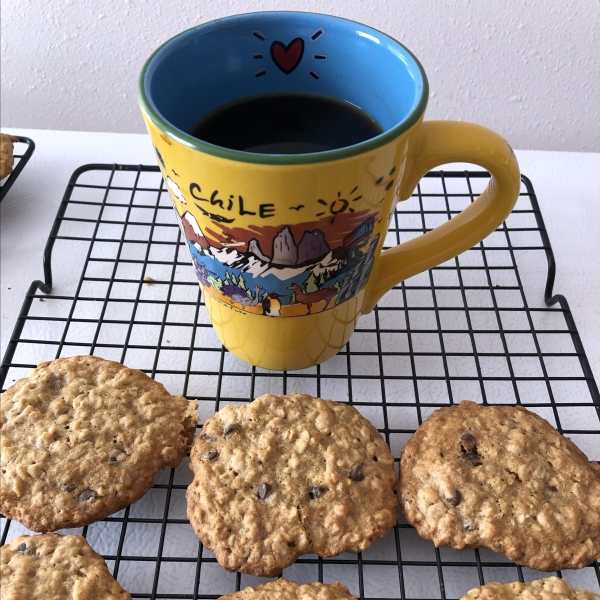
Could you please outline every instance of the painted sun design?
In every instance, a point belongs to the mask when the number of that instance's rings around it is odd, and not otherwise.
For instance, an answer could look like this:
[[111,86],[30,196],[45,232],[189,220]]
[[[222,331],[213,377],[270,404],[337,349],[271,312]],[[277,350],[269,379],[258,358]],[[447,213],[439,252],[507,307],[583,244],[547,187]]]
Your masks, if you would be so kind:
[[[338,190],[337,197],[332,202],[328,202],[320,198],[317,203],[328,209],[317,213],[316,217],[324,216],[328,211],[332,216],[330,223],[333,224],[336,216],[347,211],[353,213],[356,211],[352,208],[351,203],[361,199],[362,195],[355,196],[354,198],[349,199],[342,197],[341,192]],[[358,191],[358,186],[356,186],[349,192],[348,197],[350,197]]]
[[[274,65],[281,71],[287,75],[294,71],[303,59],[305,48],[305,44],[303,38],[297,37],[287,44],[277,40],[271,42],[267,59],[270,55]],[[320,27],[309,36],[312,43],[321,38],[326,32],[324,27]],[[260,30],[256,29],[252,31],[252,35],[262,42],[266,41],[268,37]],[[322,53],[313,53],[313,59],[317,61],[327,60],[329,55]],[[267,74],[267,69],[262,67],[255,71],[254,76],[258,78]],[[260,52],[254,52],[251,57],[255,60],[261,60],[265,59],[265,54]],[[319,79],[321,77],[315,69],[309,69],[309,75],[315,79]]]

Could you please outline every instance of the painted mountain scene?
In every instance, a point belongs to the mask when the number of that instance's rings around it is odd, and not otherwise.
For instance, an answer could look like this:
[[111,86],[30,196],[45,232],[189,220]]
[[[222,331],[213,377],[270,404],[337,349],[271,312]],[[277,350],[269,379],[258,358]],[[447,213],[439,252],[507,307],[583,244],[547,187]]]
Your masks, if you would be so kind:
[[[365,286],[371,272],[379,236],[373,236],[376,215],[364,211],[339,215],[335,222],[328,216],[310,223],[275,227],[267,226],[245,229],[217,224],[203,232],[193,214],[187,211],[179,216],[197,275],[205,290],[218,300],[248,312],[269,316],[298,316],[317,313],[349,300]],[[343,216],[343,224],[337,220]]]

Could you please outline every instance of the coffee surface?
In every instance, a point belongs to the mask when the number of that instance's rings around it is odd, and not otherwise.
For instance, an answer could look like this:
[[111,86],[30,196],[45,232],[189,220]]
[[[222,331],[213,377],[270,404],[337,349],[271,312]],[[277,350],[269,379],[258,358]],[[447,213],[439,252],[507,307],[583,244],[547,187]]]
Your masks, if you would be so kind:
[[200,119],[189,131],[191,135],[212,144],[231,149],[264,154],[298,154],[320,152],[351,146],[372,138],[382,133],[382,128],[371,116],[351,103],[318,95],[295,93],[281,93],[250,97],[222,107]]

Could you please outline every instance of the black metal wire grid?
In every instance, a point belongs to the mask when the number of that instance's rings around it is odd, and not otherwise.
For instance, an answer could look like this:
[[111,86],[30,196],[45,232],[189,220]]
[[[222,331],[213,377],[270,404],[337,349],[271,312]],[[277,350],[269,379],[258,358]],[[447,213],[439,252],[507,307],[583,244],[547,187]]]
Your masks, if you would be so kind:
[[[4,197],[16,180],[30,158],[34,151],[35,147],[34,141],[29,138],[20,136],[14,136],[18,138],[18,141],[14,147],[14,163],[13,170],[3,181],[0,187],[0,203],[4,198]],[[23,148],[23,144],[27,145]]]
[[[44,256],[44,280],[31,283],[0,369],[0,387],[7,387],[41,361],[76,354],[95,354],[141,369],[164,384],[171,393],[199,399],[202,422],[226,404],[247,402],[263,393],[304,392],[351,403],[377,426],[398,462],[401,448],[416,428],[435,408],[468,398],[487,404],[521,404],[540,414],[577,443],[594,460],[600,459],[600,396],[566,299],[552,293],[555,271],[553,255],[533,188],[525,176],[517,206],[506,222],[480,244],[460,256],[394,287],[360,323],[346,348],[329,362],[299,372],[273,372],[251,367],[232,356],[220,344],[210,325],[186,248],[156,166],[87,165],[73,173],[53,226]],[[186,458],[180,467],[157,474],[154,486],[139,502],[100,522],[78,530],[106,560],[113,574],[134,598],[209,599],[258,583],[258,578],[225,572],[195,537],[186,517],[185,490],[192,477]],[[519,566],[486,549],[457,552],[421,539],[399,514],[398,524],[388,535],[360,555],[346,554],[327,560],[308,554],[284,571],[283,576],[299,582],[342,581],[359,599],[457,599],[471,588],[492,581],[532,580],[546,575]],[[387,247],[423,233],[451,217],[475,199],[489,181],[487,172],[431,172],[421,182],[411,199],[398,205],[386,239]],[[600,570],[597,562],[583,569],[558,573],[577,586],[600,591]],[[0,544],[28,531],[19,524],[2,518]]]

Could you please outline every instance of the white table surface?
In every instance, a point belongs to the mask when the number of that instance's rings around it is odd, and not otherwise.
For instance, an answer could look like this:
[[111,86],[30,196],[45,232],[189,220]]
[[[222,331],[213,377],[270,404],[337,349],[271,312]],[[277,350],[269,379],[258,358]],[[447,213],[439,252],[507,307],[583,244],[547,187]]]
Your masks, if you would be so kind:
[[[44,245],[69,178],[77,167],[89,163],[155,164],[155,158],[147,135],[16,129],[7,129],[2,131],[32,138],[36,144],[36,149],[28,164],[1,204],[0,246],[1,334],[0,351],[4,353],[26,292],[32,280],[43,277],[42,260]],[[516,151],[522,173],[529,177],[535,189],[556,259],[557,273],[554,291],[567,297],[596,381],[600,379],[600,153],[581,153],[526,151]]]
[[[25,130],[10,129],[10,133],[28,136],[36,141],[36,151],[1,205],[1,352],[4,353],[26,292],[32,280],[43,279],[42,256],[45,243],[70,176],[77,167],[90,163],[155,164],[152,148],[146,135]],[[595,377],[600,382],[600,182],[600,154],[516,151],[522,171],[533,183],[557,262],[555,293],[563,293],[567,297]],[[188,593],[196,563],[162,563],[159,592]],[[410,566],[404,570],[407,597],[440,597],[435,567],[424,567],[417,576],[409,574]],[[146,592],[154,574],[154,563],[132,562],[121,565],[118,578],[127,589]],[[188,525],[179,529],[169,526],[163,552],[184,556],[196,557],[198,542]],[[399,597],[398,574],[387,576],[372,566],[365,583],[365,595],[372,597]],[[124,554],[149,553],[157,534],[149,525],[139,523],[128,527]],[[223,594],[235,590],[235,575],[227,573],[215,565],[214,569],[204,568],[200,583],[203,593]],[[90,526],[88,538],[95,549],[105,555],[113,555],[119,531],[102,522]],[[457,597],[478,584],[475,570],[467,577],[464,570],[443,567],[448,598]],[[433,545],[409,530],[403,530],[402,544],[409,542],[408,553],[403,550],[403,560],[434,560]],[[149,493],[132,507],[133,514],[161,516],[163,507],[160,495]],[[562,574],[576,586],[600,591],[593,568],[566,572]],[[390,534],[370,548],[363,556],[370,559],[395,558],[394,536]],[[341,580],[357,595],[355,567],[326,568],[325,581]],[[598,428],[597,421],[579,407],[569,408],[573,429]],[[284,576],[297,581],[315,581],[314,569],[297,563],[284,571]],[[514,569],[491,568],[486,571],[486,581],[515,579]],[[528,270],[539,290],[540,303],[546,276],[544,260],[542,267]],[[185,500],[182,493],[172,496],[170,513],[185,517]],[[587,436],[587,444],[582,446],[591,458],[600,459],[600,449],[592,436]],[[444,560],[469,560],[469,554],[441,549]],[[191,473],[183,463],[177,470],[176,482],[188,484]],[[11,524],[8,540],[26,531],[19,524]],[[526,580],[540,578],[542,574],[523,568]],[[482,549],[485,560],[503,560],[501,556]],[[255,578],[242,576],[241,587],[257,583]],[[169,473],[163,472],[156,476],[164,484]],[[589,402],[589,396],[582,399],[572,398],[573,402]],[[392,447],[397,457],[400,448]],[[429,568],[431,576],[422,576]]]

